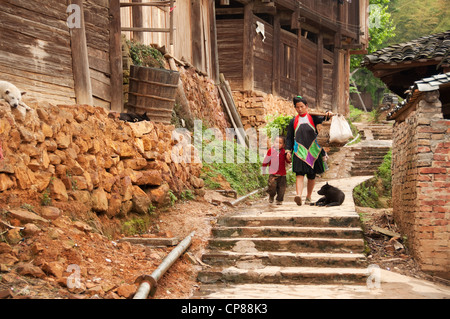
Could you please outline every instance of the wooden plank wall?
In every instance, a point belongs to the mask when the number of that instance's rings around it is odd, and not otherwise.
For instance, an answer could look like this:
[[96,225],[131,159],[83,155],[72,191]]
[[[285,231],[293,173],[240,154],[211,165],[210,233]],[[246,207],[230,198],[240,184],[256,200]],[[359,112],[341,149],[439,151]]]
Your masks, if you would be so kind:
[[296,55],[298,54],[297,50],[298,46],[298,42],[297,35],[282,29],[280,39],[280,83],[281,81],[280,90],[280,96],[284,97],[290,100],[293,96],[298,95],[298,83],[297,66],[297,62]]
[[323,68],[323,93],[322,104],[320,107],[321,110],[332,110],[332,106],[333,86],[333,64],[324,63]]
[[[147,28],[169,28],[169,15],[167,11],[167,7],[142,7],[143,25],[142,27]],[[144,44],[150,44],[154,43],[163,46],[170,47],[169,38],[169,33],[149,32],[144,32]],[[122,7],[121,10],[121,21],[122,27],[132,27],[132,7]],[[177,7],[174,12],[179,10],[183,10],[184,1],[177,1]],[[132,32],[121,32],[126,35],[127,39],[133,39],[133,36]],[[122,3],[133,2],[130,0],[121,0]],[[148,2],[146,0],[142,2]]]
[[309,104],[309,106],[313,108],[316,107],[315,103],[316,97],[316,78],[317,70],[316,66],[317,64],[317,45],[314,43],[303,37],[301,39],[301,46],[300,50],[302,67],[301,68],[302,72],[301,76],[301,90],[300,94],[306,98]]
[[9,81],[13,83],[32,97],[58,103],[74,103],[75,99],[69,29],[66,24],[67,16],[66,10],[68,5],[66,0],[51,0],[39,1],[17,0],[3,0],[0,9],[0,79]]
[[[17,0],[3,0],[0,9],[0,78],[14,83],[22,90],[29,92],[30,96],[38,99],[61,104],[76,104],[70,31],[66,23],[69,14],[66,11],[69,4],[69,0],[49,0],[39,1]],[[109,6],[109,0],[85,0],[83,3],[90,75],[95,106],[100,106],[110,109],[111,97],[110,35]]]
[[255,34],[253,43],[254,47],[254,89],[265,92],[272,92],[272,77],[273,69],[272,65],[273,61],[273,37],[274,33],[273,26],[269,24],[263,20],[253,15],[254,24],[253,25],[256,30],[256,21],[264,24],[265,32],[265,38],[263,42],[263,36],[260,34]]
[[109,0],[85,0],[83,4],[84,8],[86,35],[90,72],[94,102],[95,106],[101,106],[109,109],[111,101],[111,75],[109,51],[110,51],[110,35],[109,30],[110,26],[109,17]]
[[217,19],[217,36],[219,59],[220,72],[224,74],[226,79],[230,82],[230,86],[235,90],[242,90],[243,86],[243,33],[244,19]]
[[[194,1],[188,0],[177,0],[173,9],[174,19],[174,42],[172,54],[177,58],[188,62],[207,74],[211,74],[212,64],[211,58],[210,19],[211,15],[209,11],[210,7],[210,0],[198,0]],[[170,15],[168,7],[143,7],[143,28],[169,28]],[[154,32],[144,32],[144,39],[143,43],[147,45],[155,44],[159,46],[164,46],[170,51],[170,41],[168,33]],[[132,7],[123,7],[121,10],[121,23],[122,27],[132,27]],[[130,41],[133,37],[132,32],[122,32]],[[121,2],[131,2],[131,0],[121,0]],[[193,24],[197,30],[192,32]],[[193,48],[193,43],[197,43],[197,47]]]
[[[302,0],[301,3],[302,7],[310,9],[314,11],[325,19],[331,21],[335,22],[337,19],[337,12],[338,0]],[[346,6],[349,4],[344,0],[344,4],[339,5],[341,6]]]

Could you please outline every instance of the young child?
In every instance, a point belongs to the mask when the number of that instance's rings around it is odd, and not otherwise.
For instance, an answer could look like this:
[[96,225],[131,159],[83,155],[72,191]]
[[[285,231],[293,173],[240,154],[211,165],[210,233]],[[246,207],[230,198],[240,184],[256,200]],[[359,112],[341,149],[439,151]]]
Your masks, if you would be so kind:
[[287,160],[285,150],[285,138],[282,136],[278,136],[274,141],[273,146],[268,150],[267,154],[264,159],[262,164],[263,168],[263,173],[266,174],[267,167],[269,167],[268,189],[269,197],[269,203],[273,203],[276,194],[276,204],[281,205],[283,201],[286,188],[286,162],[291,163]]

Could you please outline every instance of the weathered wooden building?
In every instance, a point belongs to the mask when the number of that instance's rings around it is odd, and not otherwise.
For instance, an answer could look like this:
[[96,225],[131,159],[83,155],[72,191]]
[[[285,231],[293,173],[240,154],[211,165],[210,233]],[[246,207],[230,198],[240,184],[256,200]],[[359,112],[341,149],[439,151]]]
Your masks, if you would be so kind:
[[[349,60],[351,51],[364,49],[367,44],[368,30],[367,26],[368,8],[368,0],[353,1],[327,0],[316,1],[310,0],[225,0],[205,1],[177,0],[173,9],[173,33],[172,37],[163,31],[170,27],[169,10],[155,7],[142,9],[141,17],[133,15],[137,8],[122,7],[122,27],[126,30],[133,25],[157,31],[143,34],[127,32],[129,38],[142,39],[146,44],[154,43],[171,47],[174,56],[190,63],[217,81],[221,72],[229,82],[233,91],[255,91],[272,94],[291,100],[292,96],[302,94],[311,101],[311,106],[338,111],[344,114],[348,104]],[[130,2],[139,2],[139,0],[126,0]]]
[[116,110],[122,109],[122,93],[119,0],[31,0],[3,0],[0,7],[0,79],[12,82],[35,98],[40,98],[56,103],[72,104],[77,102],[84,104],[93,104]]
[[301,1],[287,0],[262,0],[244,1],[216,1],[217,37],[220,69],[230,81],[232,89],[251,91],[255,90],[274,94],[291,100],[294,95],[304,95],[310,102],[310,106],[344,113],[348,106],[349,66],[350,51],[365,48],[367,44],[367,29],[368,1],[305,0]]
[[449,230],[450,218],[450,104],[450,31],[387,47],[365,57],[364,63],[375,75],[381,78],[390,90],[405,98],[402,102],[394,106],[386,119],[395,121],[393,128],[392,167],[392,198],[394,218],[401,231],[407,238],[408,247],[424,271],[448,279],[450,278]]
[[360,50],[367,45],[367,14],[368,0],[324,0],[318,1],[300,0],[154,0],[150,1],[138,0],[3,0],[0,9],[0,68],[1,78],[12,82],[32,96],[59,103],[81,103],[92,104],[118,111],[123,110],[121,33],[147,44],[163,45],[175,58],[187,62],[217,82],[222,72],[234,91],[268,93],[291,100],[292,96],[300,94],[308,98],[311,106],[346,113],[348,105],[349,58],[352,50]]

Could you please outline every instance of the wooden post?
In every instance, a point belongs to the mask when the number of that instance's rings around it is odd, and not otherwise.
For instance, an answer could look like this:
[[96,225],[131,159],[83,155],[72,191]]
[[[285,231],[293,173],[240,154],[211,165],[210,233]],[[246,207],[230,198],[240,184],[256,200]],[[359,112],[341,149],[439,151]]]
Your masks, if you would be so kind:
[[297,46],[296,56],[297,58],[296,63],[297,71],[296,69],[297,79],[297,94],[302,94],[302,55],[302,34],[300,25],[299,24],[297,39]]
[[279,64],[280,56],[280,47],[281,43],[280,40],[281,36],[281,32],[280,17],[277,13],[274,18],[274,22],[273,29],[274,27],[273,40],[273,53],[272,61],[273,65],[272,72],[272,95],[279,95],[280,89],[280,62]]
[[318,38],[317,46],[317,50],[316,83],[316,103],[315,107],[319,109],[321,109],[322,102],[323,98],[323,35],[321,31],[319,31]]
[[253,30],[253,7],[254,3],[250,2],[244,6],[244,28],[243,51],[243,89],[249,91],[253,91],[254,85],[254,76],[253,37],[254,39]]
[[120,0],[110,0],[110,61],[111,77],[110,81],[111,85],[111,110],[118,112],[123,112],[123,68],[121,34],[120,7]]
[[191,0],[191,31],[192,53],[192,60],[193,64],[198,70],[202,70],[202,64],[203,66],[202,59],[202,27],[201,23],[202,19],[201,5],[201,1],[195,1]]
[[86,104],[93,105],[92,87],[90,73],[86,37],[83,4],[83,0],[71,0],[71,3],[79,6],[81,15],[80,18],[80,28],[70,28],[73,72],[74,78],[74,88],[77,104]]
[[[135,6],[131,8],[132,12],[132,22],[133,28],[143,28],[143,21],[142,6]],[[142,43],[144,42],[144,33],[140,31],[133,31],[133,40],[137,42]],[[143,1],[141,0],[132,0],[132,3],[140,3]]]
[[340,48],[341,44],[340,43],[341,34],[340,29],[335,33],[333,59],[332,83],[332,112],[337,113],[338,111],[339,99],[340,93],[342,89],[342,84],[340,80]]
[[217,85],[219,82],[219,56],[218,51],[217,34],[217,30],[215,10],[215,1],[210,1],[209,11],[210,23],[210,36],[211,54],[211,58],[212,68],[211,77]]
[[169,27],[170,29],[169,34],[169,38],[171,49],[171,53],[174,54],[174,11],[173,13],[174,7],[174,0],[172,0],[170,1],[169,14]]

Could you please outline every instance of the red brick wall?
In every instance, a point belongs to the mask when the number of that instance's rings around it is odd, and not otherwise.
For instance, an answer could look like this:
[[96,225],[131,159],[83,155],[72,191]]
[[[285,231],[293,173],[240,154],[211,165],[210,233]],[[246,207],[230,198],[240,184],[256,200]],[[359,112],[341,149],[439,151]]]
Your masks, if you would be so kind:
[[394,218],[402,230],[402,234],[407,236],[407,244],[413,255],[419,263],[424,271],[446,278],[450,278],[450,250],[449,246],[450,232],[450,120],[444,120],[442,115],[441,104],[435,91],[425,95],[417,104],[417,109],[409,114],[405,121],[395,123],[393,138],[392,179],[392,191]]

